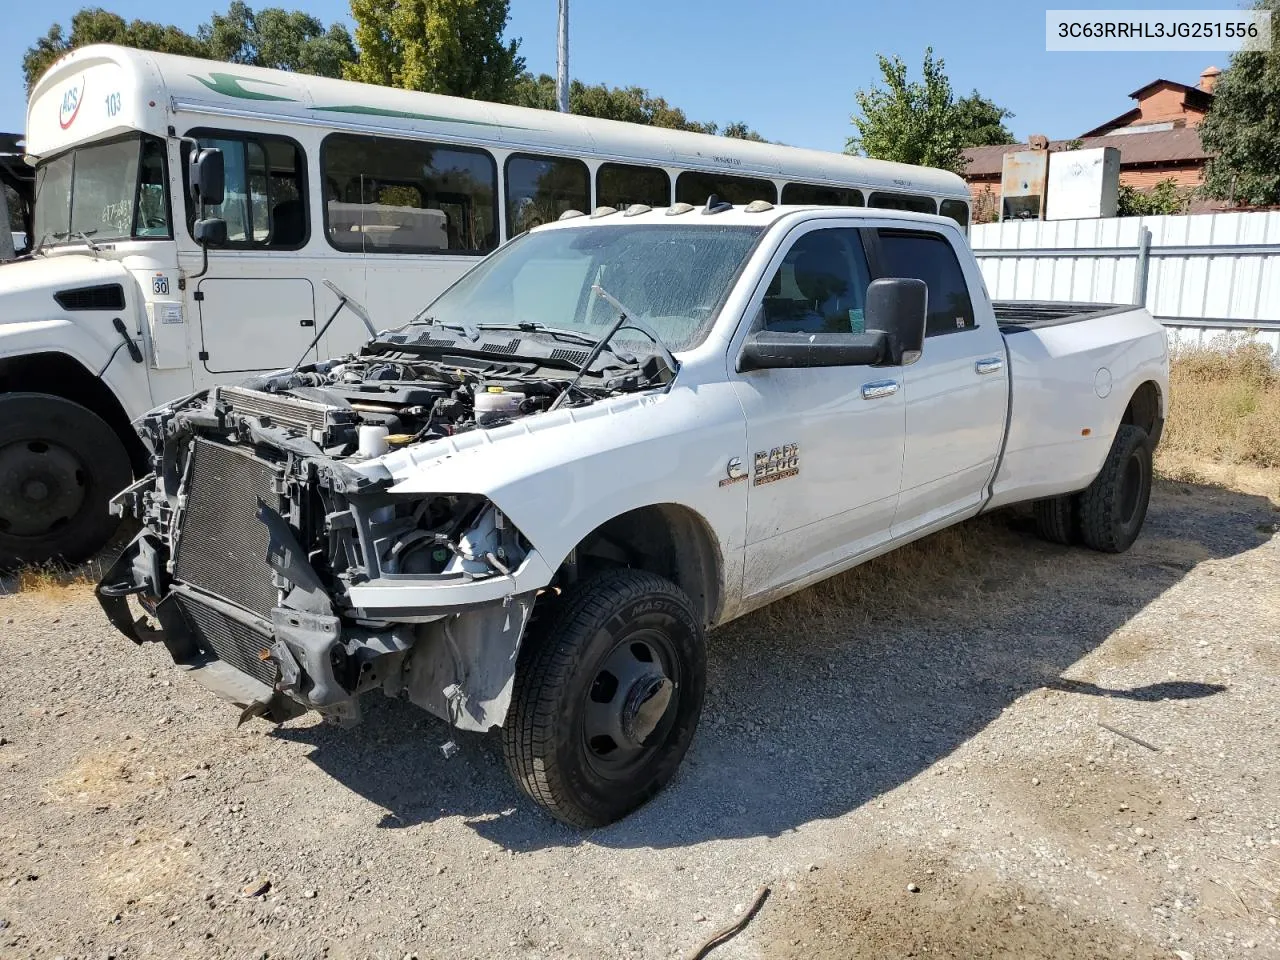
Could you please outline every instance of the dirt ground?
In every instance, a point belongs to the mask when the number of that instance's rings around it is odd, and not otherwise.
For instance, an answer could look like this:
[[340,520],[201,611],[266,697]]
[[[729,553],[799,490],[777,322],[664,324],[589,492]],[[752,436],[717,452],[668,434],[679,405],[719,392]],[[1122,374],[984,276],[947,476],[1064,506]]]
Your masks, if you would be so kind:
[[1280,548],[1275,501],[1195,483],[1160,483],[1145,533],[1131,552],[1118,558],[1040,543],[1010,514],[964,525],[713,633],[707,707],[692,751],[674,785],[636,816],[585,835],[554,824],[524,801],[507,778],[495,736],[460,738],[460,753],[444,758],[445,727],[407,704],[372,698],[363,727],[342,731],[306,718],[276,729],[258,720],[236,729],[236,714],[176,669],[157,646],[137,648],[110,630],[84,585],[0,597],[0,959],[16,958],[649,958],[682,957],[769,884],[772,894],[742,934],[712,954],[713,958],[1280,958]]

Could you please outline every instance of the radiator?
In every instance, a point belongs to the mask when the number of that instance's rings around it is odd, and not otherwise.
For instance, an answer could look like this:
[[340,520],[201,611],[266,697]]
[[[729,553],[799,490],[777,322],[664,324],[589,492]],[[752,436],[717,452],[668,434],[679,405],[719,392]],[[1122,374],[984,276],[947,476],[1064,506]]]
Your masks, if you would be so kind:
[[257,519],[259,498],[274,509],[281,509],[280,497],[275,491],[275,470],[270,463],[231,447],[195,439],[187,489],[187,501],[175,550],[174,578],[268,619],[278,600],[278,590],[266,560],[269,538],[267,527]]

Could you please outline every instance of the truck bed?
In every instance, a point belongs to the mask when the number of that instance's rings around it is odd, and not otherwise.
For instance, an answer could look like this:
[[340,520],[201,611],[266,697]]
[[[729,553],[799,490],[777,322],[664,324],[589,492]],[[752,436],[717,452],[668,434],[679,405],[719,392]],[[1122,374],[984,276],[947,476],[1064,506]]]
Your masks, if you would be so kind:
[[1131,304],[1117,304],[1061,301],[1024,301],[1005,300],[991,302],[1000,330],[1006,334],[1046,327],[1070,324],[1108,315],[1128,312],[1139,308]]

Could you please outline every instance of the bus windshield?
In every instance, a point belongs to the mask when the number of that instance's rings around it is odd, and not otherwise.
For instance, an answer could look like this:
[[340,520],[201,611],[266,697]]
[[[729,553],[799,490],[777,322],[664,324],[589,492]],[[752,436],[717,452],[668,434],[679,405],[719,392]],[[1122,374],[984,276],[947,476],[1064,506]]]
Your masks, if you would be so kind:
[[764,228],[755,226],[607,225],[530,232],[494,253],[434,301],[422,314],[431,321],[449,325],[538,324],[600,337],[617,317],[615,309],[590,290],[596,283],[651,326],[670,350],[688,349],[703,341],[734,281]]
[[36,169],[34,224],[36,248],[87,238],[95,243],[132,238],[171,238],[163,142],[152,137],[132,136],[124,139],[79,147],[41,163]]

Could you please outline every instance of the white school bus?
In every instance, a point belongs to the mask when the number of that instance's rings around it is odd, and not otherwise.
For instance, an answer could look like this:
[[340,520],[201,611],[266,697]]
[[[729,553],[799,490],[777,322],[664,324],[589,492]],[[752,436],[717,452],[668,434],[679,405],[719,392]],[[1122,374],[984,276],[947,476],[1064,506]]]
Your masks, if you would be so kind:
[[[0,567],[55,557],[77,560],[97,551],[113,530],[106,500],[149,466],[128,422],[161,402],[259,371],[293,366],[303,355],[333,356],[356,348],[368,334],[356,317],[345,313],[308,349],[338,301],[325,279],[362,303],[382,329],[403,323],[502,241],[573,209],[705,202],[712,193],[731,202],[880,206],[943,214],[967,227],[970,197],[959,176],[931,169],[106,46],[88,46],[59,59],[36,84],[28,106],[25,162],[35,168],[35,201],[27,255],[0,267]],[[220,150],[224,175],[221,203],[198,208],[189,186],[191,158],[196,149]],[[196,219],[224,222],[226,239],[214,249],[196,243]]]

